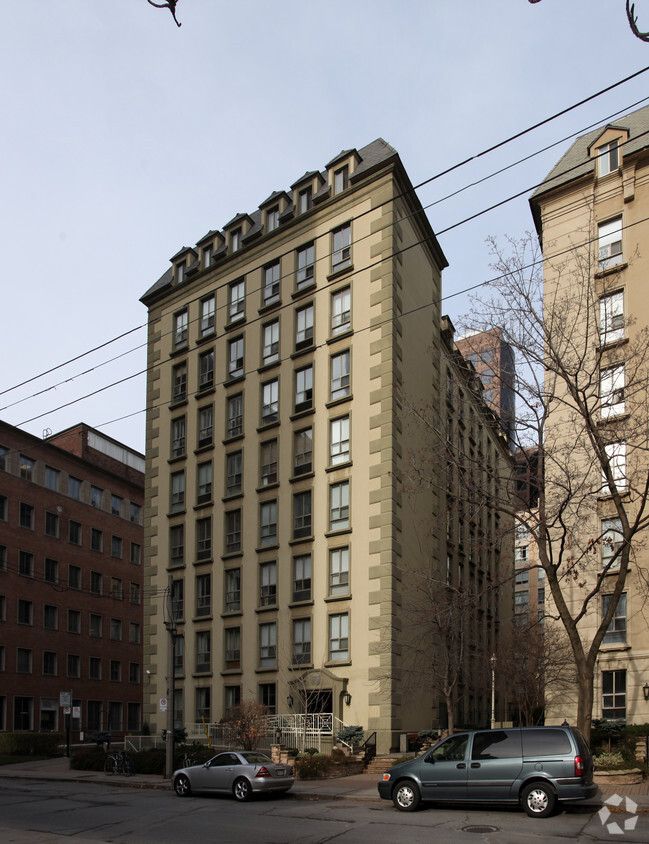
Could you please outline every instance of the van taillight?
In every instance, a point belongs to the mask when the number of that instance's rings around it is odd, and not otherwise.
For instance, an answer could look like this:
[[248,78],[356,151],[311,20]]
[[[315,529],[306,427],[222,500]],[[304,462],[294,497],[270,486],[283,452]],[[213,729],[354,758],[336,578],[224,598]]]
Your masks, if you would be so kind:
[[585,769],[584,760],[582,756],[576,756],[574,760],[574,766],[575,776],[581,776],[585,774]]

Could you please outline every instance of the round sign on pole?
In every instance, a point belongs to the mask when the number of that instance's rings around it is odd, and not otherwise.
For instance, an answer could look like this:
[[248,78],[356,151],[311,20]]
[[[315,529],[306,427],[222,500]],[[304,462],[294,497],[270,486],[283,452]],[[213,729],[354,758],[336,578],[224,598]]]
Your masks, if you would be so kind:
[[165,698],[161,698],[159,702],[160,710],[160,712],[166,712],[167,710],[167,699]]

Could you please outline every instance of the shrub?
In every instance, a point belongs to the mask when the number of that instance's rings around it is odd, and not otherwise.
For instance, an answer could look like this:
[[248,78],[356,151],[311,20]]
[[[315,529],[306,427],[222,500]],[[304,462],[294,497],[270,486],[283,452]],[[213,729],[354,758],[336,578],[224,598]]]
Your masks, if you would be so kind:
[[312,755],[305,754],[297,757],[294,762],[294,767],[296,774],[299,779],[315,779],[327,776],[332,768],[332,761],[330,757],[316,754]]
[[621,753],[617,752],[613,753],[603,752],[593,758],[594,769],[604,771],[621,770],[629,766]]
[[103,771],[104,763],[106,758],[106,754],[101,748],[93,748],[79,751],[73,754],[70,759],[70,768],[74,770],[97,771]]
[[334,747],[331,752],[331,758],[334,763],[339,763],[344,762],[347,758],[346,754],[342,749]]
[[15,733],[0,733],[0,753],[7,755],[15,755],[26,756],[33,755],[49,757],[62,756],[61,746],[65,740],[62,733],[49,732],[45,733],[29,732],[17,732]]
[[304,752],[305,754],[310,755],[314,755],[318,753],[319,752],[317,748],[316,748],[310,747],[312,748],[306,748]]
[[361,742],[365,732],[361,726],[346,726],[339,731],[337,735],[339,740],[349,745],[353,745]]

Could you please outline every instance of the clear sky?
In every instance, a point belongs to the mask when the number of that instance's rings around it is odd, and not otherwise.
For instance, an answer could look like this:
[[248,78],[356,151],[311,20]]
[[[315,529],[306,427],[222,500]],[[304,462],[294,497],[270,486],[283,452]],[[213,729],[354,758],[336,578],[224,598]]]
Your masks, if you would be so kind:
[[[307,170],[320,169],[342,149],[360,147],[381,136],[397,149],[414,185],[649,65],[649,46],[634,37],[627,24],[623,0],[548,0],[532,5],[525,0],[247,0],[178,0],[179,29],[167,10],[156,10],[144,0],[16,0],[3,4],[0,21],[2,217],[2,355],[0,361],[0,418],[38,436],[84,421],[140,451],[144,449],[145,375],[146,311],[138,299],[168,267],[170,256],[243,211],[253,211],[272,191],[285,189]],[[608,121],[614,112],[636,109],[649,94],[648,72],[537,130],[419,189],[419,196],[438,232],[523,190],[525,195],[438,237],[450,264],[444,274],[445,312],[455,319],[467,302],[458,292],[491,276],[486,236],[520,235],[533,227],[527,196],[571,143],[566,137]],[[559,145],[448,201],[446,195],[559,140]],[[649,0],[636,0],[641,29],[649,30]],[[30,381],[52,368],[82,354],[76,362]],[[121,335],[127,335],[88,356],[84,353]],[[56,409],[92,392],[93,397]]]

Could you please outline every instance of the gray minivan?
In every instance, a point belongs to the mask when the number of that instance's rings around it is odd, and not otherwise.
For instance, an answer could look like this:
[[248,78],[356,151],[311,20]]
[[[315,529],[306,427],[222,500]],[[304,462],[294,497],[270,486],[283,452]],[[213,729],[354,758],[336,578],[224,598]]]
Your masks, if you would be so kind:
[[593,763],[590,749],[580,730],[567,726],[547,726],[458,732],[443,740],[423,755],[387,770],[378,786],[380,798],[392,800],[396,808],[402,811],[414,811],[421,801],[499,803],[520,803],[530,817],[546,817],[552,814],[558,801],[579,801],[589,799],[597,793],[597,787],[593,782]]

